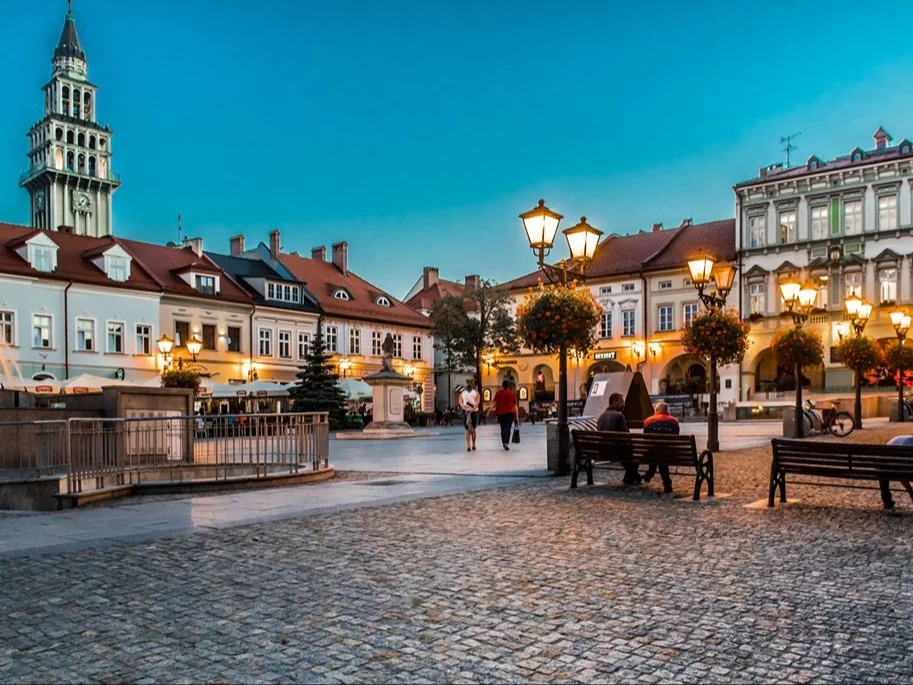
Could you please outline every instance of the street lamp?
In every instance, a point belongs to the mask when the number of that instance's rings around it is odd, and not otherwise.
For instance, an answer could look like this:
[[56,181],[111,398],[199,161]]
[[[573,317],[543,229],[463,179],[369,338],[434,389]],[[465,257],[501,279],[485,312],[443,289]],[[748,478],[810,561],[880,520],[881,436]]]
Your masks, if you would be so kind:
[[344,359],[339,362],[339,367],[343,372],[343,377],[346,378],[348,372],[351,367],[352,363],[349,359]]
[[[698,293],[698,297],[708,310],[723,308],[734,283],[736,269],[729,261],[715,262],[709,255],[701,254],[687,262],[692,282]],[[710,398],[708,414],[708,435],[707,448],[712,452],[719,451],[719,438],[717,404],[717,379],[718,373],[716,360],[710,357]],[[714,285],[713,292],[709,290],[712,281]]]
[[[789,313],[796,328],[801,328],[810,315],[817,297],[817,291],[811,283],[802,284],[796,279],[790,279],[779,283],[779,287],[782,299],[787,312]],[[794,425],[793,438],[798,439],[804,437],[802,398],[802,380],[801,365],[797,363],[794,370],[796,383],[796,390],[794,414]]]
[[187,341],[186,347],[188,352],[191,356],[194,363],[196,362],[197,358],[201,351],[203,346],[202,341],[195,335]]
[[164,335],[156,341],[157,346],[164,361],[163,371],[167,368],[171,360],[171,354],[174,344],[174,340],[166,335]]
[[[568,263],[562,259],[557,266],[547,264],[544,260],[552,248],[562,216],[546,207],[544,200],[540,199],[536,207],[519,215],[524,227],[530,247],[537,256],[538,265],[550,282],[567,286],[569,277],[582,282],[585,278],[585,270],[592,259],[602,232],[588,224],[584,216],[577,225],[563,231],[568,244],[571,265],[576,265],[576,270],[568,267]],[[570,442],[567,418],[567,344],[562,341],[559,349],[558,416],[557,428],[558,438],[558,458],[557,475],[567,475],[569,471],[569,452]]]
[[[861,337],[868,322],[873,308],[872,304],[861,298],[854,294],[845,299],[845,308],[856,337]],[[854,416],[856,429],[862,429],[861,388],[861,374],[857,368],[854,372],[855,397]]]
[[[902,310],[898,310],[890,313],[890,318],[900,345],[904,346],[906,337],[911,325],[911,317]],[[903,378],[904,368],[898,367],[898,422],[904,422],[904,387]]]

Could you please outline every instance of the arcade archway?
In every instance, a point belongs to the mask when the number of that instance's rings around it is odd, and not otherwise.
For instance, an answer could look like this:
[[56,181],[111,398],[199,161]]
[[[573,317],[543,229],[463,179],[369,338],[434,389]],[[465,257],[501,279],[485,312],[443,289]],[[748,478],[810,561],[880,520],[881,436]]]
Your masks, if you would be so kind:
[[708,391],[708,380],[709,372],[706,363],[690,355],[681,355],[668,362],[659,381],[660,394],[700,394]]

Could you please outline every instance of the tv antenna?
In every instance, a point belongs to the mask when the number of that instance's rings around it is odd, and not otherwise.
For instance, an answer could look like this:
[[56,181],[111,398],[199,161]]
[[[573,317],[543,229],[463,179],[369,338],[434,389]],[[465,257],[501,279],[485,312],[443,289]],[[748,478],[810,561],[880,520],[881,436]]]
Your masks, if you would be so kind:
[[182,242],[183,230],[183,215],[179,213],[176,217],[178,233],[178,242],[179,246]]
[[786,167],[790,168],[790,156],[791,152],[797,150],[797,146],[792,144],[792,140],[801,135],[801,132],[797,133],[780,138],[780,143],[784,145],[783,151],[786,153]]

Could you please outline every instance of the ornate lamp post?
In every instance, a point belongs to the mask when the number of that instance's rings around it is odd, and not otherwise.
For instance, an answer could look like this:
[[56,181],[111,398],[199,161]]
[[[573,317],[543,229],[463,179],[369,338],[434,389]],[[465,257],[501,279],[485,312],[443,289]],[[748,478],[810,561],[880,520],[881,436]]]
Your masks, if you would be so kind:
[[[156,341],[157,346],[164,360],[163,372],[170,366],[172,362],[176,363],[178,369],[182,368],[185,360],[184,359],[172,356],[175,340],[166,335],[164,335]],[[194,364],[202,349],[203,343],[198,337],[194,336],[185,344],[188,352],[191,356]]]
[[343,378],[347,377],[348,372],[352,365],[351,361],[347,359],[342,359],[339,363],[339,367],[343,373]]
[[197,358],[201,351],[203,346],[202,342],[197,336],[193,336],[191,339],[187,341],[186,347],[188,352],[191,356],[194,363],[196,363]]
[[[700,300],[708,310],[723,308],[734,281],[736,268],[727,261],[716,263],[711,257],[701,254],[687,263],[693,285],[696,289]],[[719,442],[717,398],[718,373],[716,359],[710,358],[710,398],[708,414],[708,433],[707,450],[719,451]],[[715,290],[709,290],[712,281]]]
[[170,364],[171,358],[171,354],[174,344],[174,340],[166,335],[164,335],[156,341],[157,346],[163,358],[164,364],[163,363],[162,374],[166,370]]
[[[872,304],[856,295],[845,298],[845,308],[854,332],[857,337],[862,336],[871,314],[873,308]],[[855,402],[854,411],[854,415],[855,424],[857,429],[862,429],[861,386],[861,375],[858,370],[854,370]]]
[[[552,284],[559,283],[566,288],[569,278],[584,282],[585,271],[594,254],[602,232],[588,224],[583,216],[577,225],[563,231],[568,244],[571,269],[563,258],[557,266],[545,263],[545,258],[551,251],[562,216],[546,207],[544,201],[540,199],[536,207],[519,215],[524,227],[530,247],[537,256],[538,265]],[[557,475],[567,475],[569,471],[569,449],[570,443],[567,419],[567,345],[562,341],[559,352],[558,405],[558,466]]]
[[[809,317],[817,297],[817,291],[810,283],[802,284],[796,279],[780,282],[779,287],[785,308],[790,315],[796,328],[801,328]],[[802,402],[802,381],[801,366],[797,364],[795,369],[796,389],[794,430],[793,437],[798,439],[804,437]]]
[[[890,318],[900,345],[904,346],[906,337],[911,325],[911,317],[901,310],[898,310],[890,313]],[[898,422],[904,421],[904,387],[903,376],[904,370],[901,366],[898,370]]]

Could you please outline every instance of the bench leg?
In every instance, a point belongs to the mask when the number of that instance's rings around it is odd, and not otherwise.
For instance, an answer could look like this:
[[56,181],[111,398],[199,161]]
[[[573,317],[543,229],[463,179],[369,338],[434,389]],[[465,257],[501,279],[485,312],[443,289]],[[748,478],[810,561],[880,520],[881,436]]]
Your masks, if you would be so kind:
[[892,510],[895,506],[890,488],[890,482],[887,480],[879,480],[879,487],[884,509]]
[[695,501],[700,500],[700,492],[702,483],[707,481],[708,489],[708,496],[714,496],[713,471],[713,462],[712,453],[708,450],[704,450],[701,454],[698,464],[693,497]]
[[911,498],[912,501],[913,499],[913,487],[911,487],[911,483],[908,481],[903,481],[901,482],[906,491]]
[[587,476],[587,485],[594,485],[593,474],[593,465],[592,460],[587,460],[586,464]]
[[572,475],[570,489],[577,489],[577,482],[579,473],[581,469],[581,465],[580,465],[575,458],[572,468]]
[[785,483],[785,473],[780,473],[775,456],[771,464],[771,468],[769,484],[769,490],[768,507],[773,507],[775,503],[775,498],[777,487],[780,486],[781,502],[786,502]]

